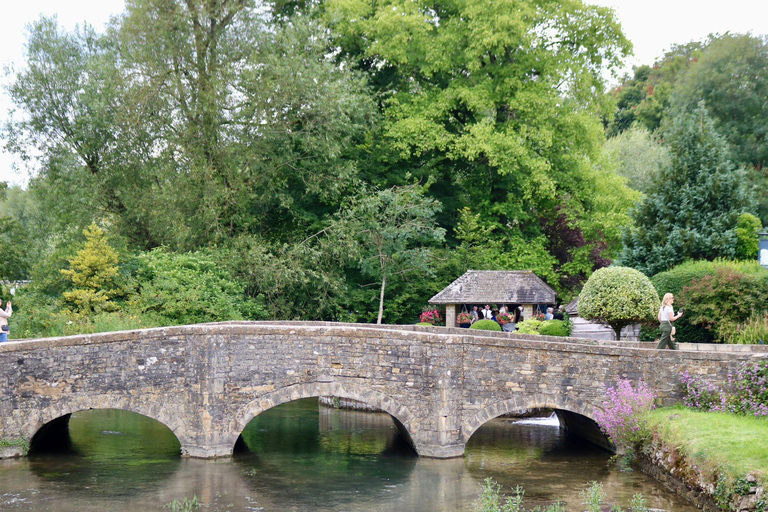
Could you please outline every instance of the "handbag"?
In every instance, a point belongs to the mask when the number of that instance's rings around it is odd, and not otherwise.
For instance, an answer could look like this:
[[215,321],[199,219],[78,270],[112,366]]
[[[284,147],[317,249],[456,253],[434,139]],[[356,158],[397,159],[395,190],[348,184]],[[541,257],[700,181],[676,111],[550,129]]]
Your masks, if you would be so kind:
[[7,324],[3,324],[5,325],[0,326],[0,328],[2,331],[9,332],[9,326]]

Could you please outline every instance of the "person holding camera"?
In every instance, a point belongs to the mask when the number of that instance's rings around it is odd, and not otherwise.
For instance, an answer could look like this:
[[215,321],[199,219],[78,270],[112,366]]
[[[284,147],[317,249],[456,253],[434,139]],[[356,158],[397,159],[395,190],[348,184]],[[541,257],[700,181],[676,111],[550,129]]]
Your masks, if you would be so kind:
[[[9,300],[5,309],[0,309],[0,342],[6,342],[8,338],[9,328],[8,322],[8,318],[12,315],[12,305]],[[0,306],[2,306],[2,300],[0,300]]]
[[670,349],[675,350],[677,349],[674,339],[674,328],[672,323],[682,316],[683,312],[681,309],[676,316],[674,313],[673,306],[674,298],[672,293],[666,293],[663,298],[658,317],[660,323],[661,337],[656,349],[665,349],[668,345]]

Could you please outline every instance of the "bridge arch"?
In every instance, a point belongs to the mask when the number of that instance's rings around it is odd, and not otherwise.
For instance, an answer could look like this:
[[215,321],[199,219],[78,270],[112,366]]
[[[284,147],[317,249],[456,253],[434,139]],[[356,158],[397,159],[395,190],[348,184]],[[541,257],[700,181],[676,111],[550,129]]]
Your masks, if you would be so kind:
[[[588,421],[577,426],[565,425],[572,428],[579,434],[598,445],[608,448],[610,444],[605,436],[600,432],[594,419],[597,408],[588,402],[568,397],[545,395],[520,395],[512,398],[491,404],[480,410],[463,422],[461,430],[461,439],[466,444],[474,433],[483,425],[489,421],[505,414],[532,409],[554,409],[562,424],[564,418],[569,419],[576,415],[584,418]],[[591,431],[592,423],[596,431]]]
[[59,403],[41,410],[39,415],[27,424],[27,428],[24,434],[27,441],[31,442],[36,435],[46,426],[62,418],[78,412],[92,410],[119,410],[139,414],[156,421],[168,428],[175,436],[183,448],[189,441],[184,434],[184,427],[180,420],[183,416],[181,412],[168,404],[164,404],[134,400],[123,395],[104,395],[100,396],[75,396],[63,403]]
[[354,400],[371,405],[389,414],[395,420],[395,424],[400,434],[418,451],[418,447],[412,437],[417,427],[417,418],[410,410],[391,397],[379,392],[358,386],[348,387],[338,382],[326,383],[314,382],[288,386],[263,395],[249,402],[240,408],[234,419],[231,437],[228,441],[234,447],[237,439],[250,421],[261,413],[284,403],[306,398],[325,396],[335,396]]

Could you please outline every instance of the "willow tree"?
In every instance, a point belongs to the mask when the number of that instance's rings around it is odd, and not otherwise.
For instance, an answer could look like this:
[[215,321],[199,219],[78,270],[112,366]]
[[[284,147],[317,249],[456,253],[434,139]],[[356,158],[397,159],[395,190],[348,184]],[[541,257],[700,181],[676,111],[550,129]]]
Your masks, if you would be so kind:
[[240,236],[266,233],[287,238],[286,232],[309,229],[337,202],[357,172],[348,150],[354,147],[375,120],[372,101],[359,74],[329,59],[324,28],[309,20],[281,27],[267,25],[254,0],[127,0],[126,10],[101,34],[86,26],[67,33],[53,19],[43,18],[31,26],[26,66],[19,70],[9,91],[24,116],[14,119],[9,129],[11,148],[30,156],[40,155],[39,178],[71,190],[72,208],[82,204],[80,215],[109,216],[118,231],[143,249],[163,245],[186,250]]

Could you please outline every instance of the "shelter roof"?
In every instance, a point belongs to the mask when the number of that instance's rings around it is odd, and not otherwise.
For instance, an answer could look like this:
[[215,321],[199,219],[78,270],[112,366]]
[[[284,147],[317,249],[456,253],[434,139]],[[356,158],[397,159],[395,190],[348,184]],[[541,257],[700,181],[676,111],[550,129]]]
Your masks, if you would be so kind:
[[469,270],[428,301],[432,304],[475,304],[485,303],[508,304],[554,304],[556,299],[556,292],[531,271],[483,271]]

